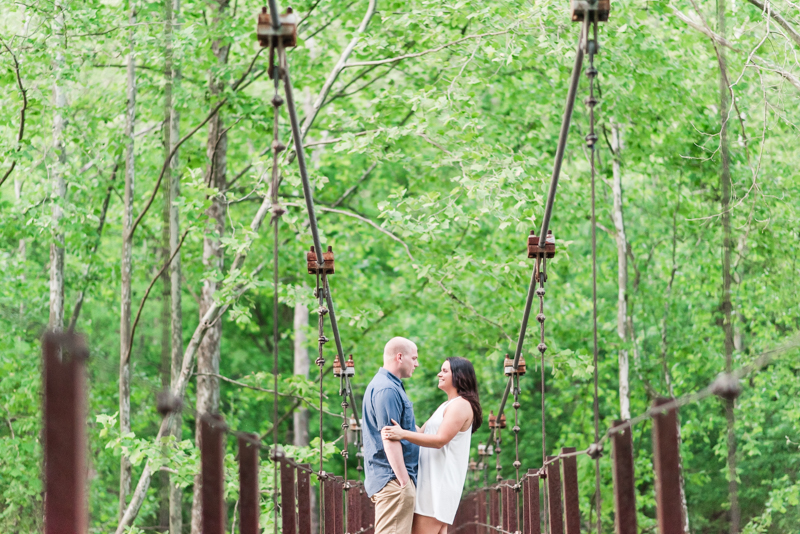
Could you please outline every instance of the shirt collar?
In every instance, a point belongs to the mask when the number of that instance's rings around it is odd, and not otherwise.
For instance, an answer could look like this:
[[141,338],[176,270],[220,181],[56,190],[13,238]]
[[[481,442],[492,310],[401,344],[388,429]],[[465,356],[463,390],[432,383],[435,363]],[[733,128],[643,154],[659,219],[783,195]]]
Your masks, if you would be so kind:
[[396,376],[383,367],[382,366],[379,370],[379,374],[381,374],[387,377],[398,385],[404,390],[404,385],[402,381]]

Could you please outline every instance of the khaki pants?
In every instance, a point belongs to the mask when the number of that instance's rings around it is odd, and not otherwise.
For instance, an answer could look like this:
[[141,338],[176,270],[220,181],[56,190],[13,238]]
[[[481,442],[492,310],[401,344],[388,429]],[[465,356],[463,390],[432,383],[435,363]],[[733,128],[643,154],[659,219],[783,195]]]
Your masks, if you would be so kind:
[[375,523],[374,534],[407,534],[411,533],[416,494],[416,490],[413,480],[401,488],[399,482],[395,479],[387,483],[384,488],[372,496],[371,500],[375,505]]

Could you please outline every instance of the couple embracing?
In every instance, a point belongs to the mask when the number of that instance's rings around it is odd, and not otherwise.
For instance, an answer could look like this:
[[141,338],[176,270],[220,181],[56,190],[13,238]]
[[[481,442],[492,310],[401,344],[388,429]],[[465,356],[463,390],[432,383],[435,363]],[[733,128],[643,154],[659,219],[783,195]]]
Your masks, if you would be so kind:
[[418,364],[417,346],[407,338],[395,337],[387,343],[384,350],[383,365],[367,387],[363,399],[362,424],[365,453],[365,489],[375,505],[375,534],[446,534],[455,517],[468,470],[471,435],[482,425],[482,414],[478,396],[476,376],[472,364],[465,358],[449,357],[442,363],[438,378],[438,388],[447,394],[447,398],[420,429],[416,424],[412,403],[408,398],[401,379],[411,377]]

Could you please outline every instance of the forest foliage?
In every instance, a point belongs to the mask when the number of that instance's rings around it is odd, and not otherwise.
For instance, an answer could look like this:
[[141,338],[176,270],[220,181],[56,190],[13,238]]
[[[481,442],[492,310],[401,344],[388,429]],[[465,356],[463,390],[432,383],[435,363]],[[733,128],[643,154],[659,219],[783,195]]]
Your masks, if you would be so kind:
[[[185,410],[180,439],[168,438],[169,448],[153,441],[160,423],[154,396],[169,380],[169,279],[151,284],[169,256],[169,207],[175,207],[185,239],[180,249],[183,347],[193,337],[207,296],[227,309],[220,319],[219,374],[238,383],[218,379],[219,411],[234,430],[265,434],[273,423],[272,388],[273,323],[279,324],[279,413],[310,405],[309,435],[317,436],[316,304],[304,257],[311,243],[297,163],[284,153],[279,199],[287,211],[280,223],[278,288],[272,284],[270,218],[256,231],[250,226],[269,193],[273,112],[266,57],[255,41],[255,17],[262,5],[239,0],[183,1],[174,25],[171,1],[0,1],[0,285],[0,532],[37,532],[42,525],[40,336],[49,325],[52,243],[64,246],[64,328],[70,321],[80,294],[86,295],[75,327],[89,342],[90,531],[114,532],[119,520],[120,456],[132,462],[134,487],[146,461],[171,471],[181,489],[185,530],[189,530],[193,477],[198,469],[194,413]],[[298,43],[288,58],[300,117],[310,125],[305,141],[323,244],[334,246],[337,272],[330,279],[345,351],[355,356],[357,396],[380,365],[383,344],[395,334],[418,342],[421,367],[405,384],[421,421],[444,400],[434,378],[443,358],[457,354],[475,363],[485,413],[497,407],[503,389],[502,358],[514,349],[532,265],[525,252],[526,235],[540,225],[579,31],[565,2],[406,0],[300,0],[292,5],[301,20]],[[618,351],[629,350],[631,413],[646,411],[654,396],[679,396],[705,388],[725,366],[723,283],[723,212],[731,218],[733,364],[738,368],[794,338],[800,326],[800,135],[800,10],[790,1],[627,0],[612,3],[611,19],[600,26],[597,126],[599,132],[597,198],[599,385],[601,432],[620,417]],[[559,251],[547,267],[546,435],[550,454],[564,446],[587,447],[593,440],[592,290],[590,232],[587,79],[582,75],[552,225]],[[800,367],[795,348],[746,378],[735,411],[736,460],[743,532],[796,532],[800,517]],[[680,409],[681,447],[690,530],[697,533],[727,532],[730,516],[724,403],[713,397]],[[120,314],[124,264],[126,150],[132,140],[135,178],[131,192],[134,218],[142,216],[131,245],[131,299],[134,316],[147,291],[131,347],[131,432],[119,431]],[[542,465],[537,328],[530,328],[524,347],[529,373],[522,378],[520,452],[523,467]],[[615,160],[621,169],[629,278],[626,290],[630,336],[617,337],[618,264],[611,185]],[[646,421],[634,429],[640,531],[656,528],[651,427]],[[173,172],[180,178],[180,195],[170,200],[165,168],[167,39],[181,80],[169,88],[184,137]],[[293,310],[302,303],[310,308],[311,377],[293,376]],[[131,530],[165,525],[163,480],[155,477]],[[326,470],[341,473],[340,418],[324,415]],[[593,462],[584,456],[578,461],[583,522],[595,515]],[[278,424],[279,443],[300,460],[315,458],[320,440],[296,449],[291,416]],[[613,531],[611,459],[608,452],[601,460],[603,530]],[[722,208],[721,116],[725,118],[730,155],[730,205]],[[126,136],[129,85],[125,67],[130,49],[135,60],[135,121]],[[222,170],[209,164],[211,123],[226,136]],[[230,439],[227,461],[230,517],[236,504],[235,440]],[[270,462],[263,454],[264,527],[272,521]],[[725,49],[730,109],[720,109],[720,49]],[[326,378],[324,411],[340,412],[336,383]],[[504,476],[513,477],[513,448],[506,437],[501,456]],[[215,239],[221,247],[221,269],[203,250]],[[190,379],[184,406],[195,407],[198,376]],[[723,37],[716,26],[718,1],[728,22]],[[292,137],[283,111],[279,137],[287,145]],[[64,121],[61,146],[55,140],[56,117]],[[612,151],[612,129],[618,128],[623,144]],[[247,255],[242,268],[230,270],[236,255]],[[473,439],[473,449],[489,435],[485,427]],[[275,291],[281,300],[277,317],[271,309]],[[59,174],[66,184],[63,193],[52,185]],[[324,349],[329,366],[335,351],[331,342]],[[224,205],[221,227],[211,212]],[[344,69],[336,65],[354,42]],[[59,106],[55,86],[66,96]]]

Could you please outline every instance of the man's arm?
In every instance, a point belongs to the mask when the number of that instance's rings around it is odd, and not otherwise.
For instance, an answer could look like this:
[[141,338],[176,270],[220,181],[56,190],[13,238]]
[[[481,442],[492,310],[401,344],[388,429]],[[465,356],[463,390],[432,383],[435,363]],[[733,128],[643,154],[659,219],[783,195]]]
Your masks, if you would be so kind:
[[[459,400],[448,406],[445,412],[443,420],[436,434],[426,434],[403,429],[396,424],[396,420],[392,422],[393,426],[389,426],[390,433],[395,436],[395,439],[403,439],[422,447],[439,449],[450,442],[461,429],[473,416],[471,407],[467,401]],[[387,428],[383,427],[381,434],[385,449],[387,440],[385,437]],[[399,441],[394,441],[394,443],[399,443]]]
[[[385,389],[375,393],[373,397],[373,404],[375,408],[378,429],[390,424],[392,419],[400,419],[402,413],[403,405],[400,395],[395,391],[391,389]],[[382,440],[384,451],[392,469],[401,487],[403,487],[409,482],[409,476],[405,465],[401,443],[383,439]]]
[[404,461],[402,446],[399,441],[382,440],[386,456],[401,487],[404,487],[410,480]]

